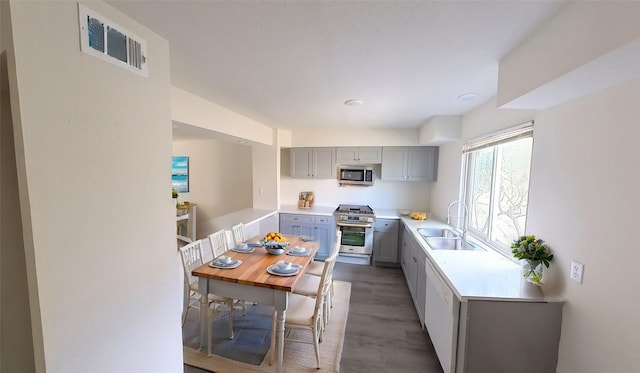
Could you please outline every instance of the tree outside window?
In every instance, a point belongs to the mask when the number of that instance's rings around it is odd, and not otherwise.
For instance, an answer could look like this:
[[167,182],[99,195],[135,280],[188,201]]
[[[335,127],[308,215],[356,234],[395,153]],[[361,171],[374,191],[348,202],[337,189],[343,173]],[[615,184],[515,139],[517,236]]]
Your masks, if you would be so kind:
[[505,253],[510,253],[509,248],[512,241],[519,236],[524,235],[528,202],[528,197],[531,157],[533,142],[531,126],[520,128],[511,135],[507,133],[500,134],[495,140],[487,139],[478,144],[467,144],[464,158],[466,174],[464,180],[464,199],[469,209],[468,219],[469,235]]

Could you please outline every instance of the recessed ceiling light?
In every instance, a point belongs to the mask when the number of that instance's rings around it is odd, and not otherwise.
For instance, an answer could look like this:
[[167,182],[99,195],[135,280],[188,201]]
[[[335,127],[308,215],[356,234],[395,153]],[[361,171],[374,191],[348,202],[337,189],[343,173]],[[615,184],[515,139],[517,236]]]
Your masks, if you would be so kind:
[[359,106],[363,104],[363,100],[359,99],[351,99],[344,102],[345,105],[354,107]]
[[466,102],[472,101],[476,99],[479,95],[476,93],[465,93],[467,94],[463,94],[457,97],[458,100]]

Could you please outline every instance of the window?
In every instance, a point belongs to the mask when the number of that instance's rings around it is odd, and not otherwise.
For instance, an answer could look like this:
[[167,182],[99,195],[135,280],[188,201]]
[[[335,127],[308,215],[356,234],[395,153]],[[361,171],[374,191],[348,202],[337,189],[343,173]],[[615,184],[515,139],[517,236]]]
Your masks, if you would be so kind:
[[468,208],[467,219],[468,235],[511,257],[510,245],[513,240],[524,233],[526,223],[531,157],[533,141],[533,121],[499,134],[466,143],[463,149],[463,199]]

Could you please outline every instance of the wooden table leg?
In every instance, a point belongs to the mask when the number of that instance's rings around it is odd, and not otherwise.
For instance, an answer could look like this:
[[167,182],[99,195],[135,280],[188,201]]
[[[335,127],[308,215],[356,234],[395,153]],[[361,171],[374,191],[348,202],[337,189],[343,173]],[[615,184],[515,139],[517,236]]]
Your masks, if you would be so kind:
[[276,292],[274,295],[274,305],[276,312],[276,330],[274,331],[276,335],[276,349],[275,353],[276,363],[276,373],[282,373],[283,369],[284,341],[286,310],[288,303],[288,292]]
[[[202,351],[204,348],[204,342],[210,340],[208,336],[209,332],[206,327],[208,324],[208,298],[207,279],[201,278],[200,277],[198,289],[200,294],[200,300],[199,298],[200,306],[200,350]],[[208,351],[210,354],[210,345],[211,344],[207,343],[208,347]]]

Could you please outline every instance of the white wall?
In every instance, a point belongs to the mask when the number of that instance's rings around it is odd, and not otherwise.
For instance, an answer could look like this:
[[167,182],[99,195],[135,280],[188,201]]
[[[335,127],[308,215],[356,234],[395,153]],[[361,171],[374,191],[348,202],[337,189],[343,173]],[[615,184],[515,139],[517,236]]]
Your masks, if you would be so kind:
[[[527,231],[547,240],[556,257],[544,282],[560,290],[567,300],[563,315],[563,324],[558,367],[558,372],[628,372],[637,370],[637,348],[640,344],[640,323],[636,317],[640,312],[640,300],[635,296],[636,268],[640,258],[640,253],[633,234],[639,221],[640,203],[637,196],[637,184],[640,179],[639,157],[636,148],[640,137],[638,95],[640,91],[640,79],[636,81],[585,97],[539,114],[536,118]],[[569,280],[569,269],[572,258],[585,264],[583,285]]]
[[426,211],[430,210],[429,201],[431,182],[409,182],[383,181],[377,180],[373,186],[367,187],[350,186],[340,187],[335,179],[314,180],[310,179],[294,179],[285,176],[281,180],[281,204],[286,205],[296,205],[299,191],[314,191],[314,205],[325,206],[336,206],[340,204],[362,204],[369,205],[375,209],[409,209],[415,211]]
[[173,120],[179,122],[238,138],[242,138],[250,141],[267,145],[272,145],[272,135],[273,129],[253,120],[193,94],[182,89],[171,86],[171,114]]
[[[534,119],[535,123],[528,217],[526,231],[546,240],[551,247],[555,257],[543,281],[545,285],[560,292],[568,300],[564,307],[562,335],[559,353],[558,372],[627,372],[636,370],[636,348],[640,343],[638,316],[640,303],[634,295],[635,268],[640,259],[640,253],[632,239],[634,226],[639,220],[640,203],[637,198],[636,185],[640,177],[640,169],[634,165],[640,160],[635,149],[640,130],[637,125],[640,112],[637,102],[637,94],[640,90],[640,81],[636,81],[579,99],[547,111],[497,110],[494,99],[463,118],[463,138],[468,139]],[[456,198],[453,190],[459,183],[461,142],[440,147],[438,182],[434,185],[431,203],[437,216],[446,216],[446,204],[441,200]],[[585,264],[584,281],[582,285],[569,280],[569,268],[572,258]],[[456,170],[444,171],[457,164]]]
[[[637,44],[631,52],[620,59],[616,57],[606,65],[599,65],[597,59],[615,50],[626,47],[640,36],[640,23],[637,18],[640,11],[640,1],[575,1],[567,5],[545,25],[528,38],[500,61],[498,85],[498,106],[509,104],[509,107],[544,108],[550,107],[549,102],[559,103],[600,89],[612,83],[619,84],[624,76],[632,76],[622,70],[628,69],[627,64],[637,66],[634,60],[638,53]],[[542,88],[557,79],[559,83],[549,90]],[[631,74],[637,74],[637,68],[631,67]],[[568,79],[570,71],[578,73]],[[588,74],[580,73],[586,66]],[[530,67],[535,62],[535,69]]]
[[419,129],[415,128],[401,129],[371,129],[307,128],[295,129],[291,131],[291,146],[296,147],[355,146],[414,146],[421,145],[419,142]]
[[7,65],[7,50],[12,50],[8,2],[0,2],[0,197],[0,372],[31,372],[35,370],[33,348],[32,331],[30,319],[28,289],[22,226],[20,217],[19,192],[13,131],[9,94],[9,79]]
[[[270,146],[257,144],[252,146],[253,184],[253,208],[262,209],[270,209],[275,210],[279,208],[280,172],[280,153],[278,145]],[[278,140],[275,140],[276,145]]]
[[214,232],[214,228],[210,222],[214,218],[239,210],[252,207],[252,154],[250,146],[237,144],[222,140],[205,140],[173,141],[173,155],[189,156],[189,177],[190,191],[179,195],[179,202],[187,201],[197,204],[196,233],[198,238],[203,238]]
[[438,169],[438,181],[432,185],[429,200],[431,215],[436,217],[442,221],[446,221],[448,206],[451,202],[459,200],[461,164],[461,157],[462,141],[458,141],[445,144],[439,146]]
[[175,372],[183,370],[180,323],[182,282],[177,259],[173,200],[169,197],[170,182],[171,130],[168,43],[101,2],[89,2],[87,6],[146,40],[148,44],[149,78],[142,77],[80,52],[77,1],[15,2],[10,3],[15,55],[9,62],[9,74],[15,77],[11,93],[20,199],[23,222],[36,367],[38,372],[108,372],[131,371]]

